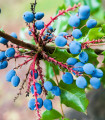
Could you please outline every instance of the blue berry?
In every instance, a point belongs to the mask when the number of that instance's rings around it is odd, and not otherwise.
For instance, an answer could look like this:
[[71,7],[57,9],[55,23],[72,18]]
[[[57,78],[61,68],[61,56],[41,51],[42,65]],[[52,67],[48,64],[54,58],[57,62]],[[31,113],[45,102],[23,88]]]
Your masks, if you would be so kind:
[[1,37],[0,39],[0,43],[4,44],[4,45],[8,43],[8,40],[4,39],[6,38]]
[[93,88],[97,89],[100,88],[101,83],[99,79],[95,77],[92,77],[90,80],[90,84],[91,84]]
[[69,49],[72,54],[79,54],[81,51],[81,44],[79,42],[75,41],[74,41],[70,43],[69,46],[70,48]]
[[38,21],[35,23],[36,29],[40,30],[44,28],[44,22],[40,20],[41,21]]
[[56,36],[55,43],[58,47],[64,47],[67,43],[67,39],[63,38],[65,37],[59,36],[57,38]]
[[61,95],[61,91],[59,87],[58,86],[54,86],[52,90],[51,89],[52,94],[54,94],[56,96],[60,96]]
[[67,36],[69,34],[66,32],[62,32],[57,35],[59,36]]
[[5,51],[5,56],[8,57],[14,57],[15,53],[15,49],[14,48],[10,48]]
[[1,51],[0,54],[0,61],[4,60],[5,58],[6,60],[5,51]]
[[73,77],[71,73],[67,72],[66,73],[62,75],[62,79],[64,83],[68,84],[72,84],[73,82]]
[[37,100],[39,104],[38,107],[39,108],[41,108],[43,106],[43,102],[42,98],[38,98]]
[[80,76],[76,79],[76,83],[77,87],[81,88],[83,88],[81,89],[86,88],[87,84],[87,83],[86,79],[82,76]]
[[89,62],[88,61],[88,54],[85,52],[81,52],[79,56],[79,60],[83,63]]
[[28,101],[28,106],[30,110],[34,110],[35,108],[35,99],[31,98],[33,99],[30,99],[29,103]]
[[83,68],[84,64],[85,63],[79,62],[77,62],[74,66],[73,70],[80,72],[84,72]]
[[[38,77],[38,72],[35,68],[35,71],[34,76],[36,80]],[[33,76],[33,71],[31,71],[31,76]]]
[[18,86],[20,82],[20,78],[17,76],[13,76],[11,80],[12,85],[15,87],[17,87]]
[[89,6],[85,5],[86,6],[81,6],[79,9],[79,18],[83,20],[85,20],[89,18],[90,14],[90,10]]
[[30,31],[28,31],[28,33],[31,37],[32,32]]
[[[40,95],[42,93],[42,89],[41,84],[37,83],[35,83],[36,89],[37,89],[37,93]],[[31,93],[34,94],[34,86],[32,84],[31,89]]]
[[8,62],[6,61],[2,61],[4,62],[0,62],[0,69],[4,69],[8,66]]
[[88,63],[84,65],[83,68],[83,69],[86,74],[90,74],[91,75],[95,72],[95,68],[94,65],[90,64],[92,63]]
[[6,75],[6,81],[11,82],[12,77],[16,75],[16,72],[14,70],[10,70]]
[[48,99],[45,99],[43,103],[44,107],[48,110],[52,110],[52,101]]
[[86,24],[88,28],[93,28],[97,25],[97,21],[93,19],[89,19],[91,20],[88,20]]
[[48,31],[53,32],[53,28],[54,27],[50,26],[47,28],[47,32],[50,32]]
[[54,36],[50,33],[45,33],[45,36],[44,34],[43,39],[50,39]]
[[80,24],[80,20],[78,16],[74,15],[73,15],[69,18],[69,22],[68,20],[70,26],[74,27],[78,27]]
[[94,74],[93,72],[92,77],[96,77],[99,78],[103,77],[103,71],[101,69],[97,69],[96,67]]
[[44,13],[42,12],[37,12],[35,15],[35,19],[37,20],[41,20],[44,16]]
[[73,29],[72,36],[76,39],[78,39],[82,37],[82,33],[79,29],[75,29],[74,31]]
[[23,14],[23,18],[26,22],[31,23],[29,22],[33,22],[34,18],[34,14],[31,12],[28,11]]
[[15,38],[17,39],[17,34],[14,32],[13,31],[10,35]]
[[50,81],[46,81],[44,84],[44,88],[48,91],[51,91],[53,87],[52,83]]
[[68,65],[73,65],[77,63],[77,59],[70,57],[72,58],[68,58],[66,62]]

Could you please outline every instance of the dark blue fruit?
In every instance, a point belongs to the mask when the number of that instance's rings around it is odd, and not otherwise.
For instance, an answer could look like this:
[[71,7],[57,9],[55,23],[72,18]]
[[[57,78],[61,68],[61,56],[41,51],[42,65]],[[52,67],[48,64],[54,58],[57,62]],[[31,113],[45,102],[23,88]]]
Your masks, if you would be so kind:
[[[37,93],[40,95],[42,93],[42,89],[41,84],[37,83],[35,83],[36,89],[37,89]],[[32,84],[31,89],[31,93],[34,94],[34,86]]]
[[[35,68],[35,71],[34,76],[36,80],[38,77],[38,72]],[[31,76],[33,76],[33,71],[31,71]]]
[[1,37],[0,39],[0,43],[4,44],[5,46],[8,42],[8,40],[4,39],[6,38]]
[[68,65],[73,65],[77,63],[77,59],[70,57],[72,58],[68,58],[66,62]]
[[83,68],[84,64],[85,63],[79,62],[77,62],[74,66],[73,70],[80,72],[84,72]]
[[85,52],[81,52],[79,56],[79,60],[83,63],[89,62],[88,61],[88,54]]
[[30,31],[28,31],[28,33],[31,37],[32,32]]
[[14,70],[10,70],[6,75],[6,81],[11,82],[12,77],[16,75],[16,72]]
[[4,60],[5,58],[6,60],[5,51],[1,51],[0,54],[0,61]]
[[57,35],[59,36],[67,36],[69,34],[66,32],[62,32]]
[[10,48],[5,51],[5,56],[8,57],[14,57],[15,53],[15,49],[14,48]]
[[94,65],[90,64],[92,63],[88,63],[84,65],[83,68],[83,69],[86,74],[90,74],[91,75],[95,72],[95,68]]
[[83,88],[81,89],[86,88],[87,84],[87,83],[86,79],[82,76],[80,76],[76,79],[76,83],[77,87],[81,88]]
[[37,20],[41,20],[44,16],[44,13],[42,12],[37,12],[35,15],[35,19]]
[[71,73],[67,72],[66,73],[62,75],[62,79],[64,83],[68,84],[72,84],[73,82],[73,77]]
[[20,78],[17,76],[13,76],[11,80],[12,85],[15,87],[17,87],[18,86],[20,82]]
[[91,84],[93,88],[97,89],[100,88],[101,83],[99,79],[95,77],[92,77],[90,80],[90,84]]
[[82,37],[82,33],[79,29],[75,29],[74,31],[73,29],[72,36],[76,39],[78,39]]
[[97,69],[96,67],[94,74],[93,72],[92,77],[96,77],[99,78],[103,77],[103,71],[101,69]]
[[74,15],[72,15],[69,19],[68,23],[69,23],[70,26],[74,27],[78,27],[80,24],[80,20],[78,16]]
[[69,46],[70,48],[69,49],[72,54],[79,54],[81,51],[81,44],[79,42],[75,41],[74,41],[70,43]]
[[45,99],[43,103],[44,107],[48,110],[52,110],[52,101],[48,99]]
[[31,12],[28,11],[23,14],[23,18],[26,22],[31,23],[29,22],[33,22],[34,18],[34,14]]
[[17,34],[14,32],[13,31],[10,35],[15,38],[17,39]]
[[4,69],[8,66],[8,62],[6,61],[2,61],[4,62],[0,62],[0,69]]
[[48,91],[51,91],[53,87],[52,83],[50,81],[46,81],[44,84],[44,88]]
[[60,96],[61,95],[61,91],[59,87],[58,86],[54,86],[52,90],[51,89],[52,94],[54,94],[56,96]]
[[89,6],[85,5],[86,6],[81,6],[79,10],[79,18],[83,20],[85,20],[89,18],[90,14],[90,10]]
[[93,28],[97,25],[97,21],[93,19],[91,19],[87,21],[86,26],[89,28]]
[[55,43],[58,47],[64,47],[67,43],[67,39],[63,38],[65,37],[59,36],[57,38],[56,36]]
[[44,28],[44,22],[40,20],[41,21],[38,21],[35,23],[36,29],[40,30]]
[[30,99],[29,103],[28,101],[28,106],[30,110],[34,110],[35,108],[35,99],[31,98],[33,99]]

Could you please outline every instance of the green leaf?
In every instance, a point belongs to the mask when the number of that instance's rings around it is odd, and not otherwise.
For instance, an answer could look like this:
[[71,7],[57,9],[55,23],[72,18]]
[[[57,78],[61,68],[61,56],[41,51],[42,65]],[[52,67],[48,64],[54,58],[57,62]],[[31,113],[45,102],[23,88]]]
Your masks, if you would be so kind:
[[59,112],[54,109],[50,110],[51,111],[46,110],[42,115],[42,116],[41,120],[52,120],[61,118],[62,116]]
[[102,27],[102,32],[104,32],[105,34],[105,24],[103,24]]
[[[47,61],[44,61],[46,66],[46,71],[45,75],[46,73],[45,77],[48,79],[50,79],[54,77],[54,76],[56,73],[56,75],[59,75],[59,67],[55,65],[54,64]],[[56,72],[55,73],[55,74],[54,74],[54,71]],[[53,68],[55,70],[53,71]]]
[[70,107],[76,110],[81,112],[85,112],[87,108],[88,104],[88,101],[86,97],[84,89],[81,89],[76,86],[75,83],[74,83],[70,85],[63,83],[63,81],[60,81],[59,86],[61,89],[61,94],[60,99],[61,97],[61,103],[67,105],[65,106]]
[[[56,29],[54,33],[56,35],[57,35],[61,32],[67,31],[66,30],[68,26],[68,22],[70,15],[66,13],[65,12],[65,16],[60,16],[56,19],[58,20],[55,20],[54,24],[53,22],[53,28],[55,28]],[[57,9],[56,15],[57,15],[59,10],[65,9],[65,5],[63,5]]]
[[91,40],[102,38],[105,34],[99,30],[101,29],[99,28],[94,28],[90,29],[88,34],[90,42],[91,41],[93,41]]
[[83,50],[88,54],[89,58],[88,62],[94,64],[96,66],[97,66],[99,62],[98,62],[97,58],[98,56],[94,51],[94,50],[90,48]]
[[68,53],[66,49],[61,49],[57,47],[56,48],[54,52],[52,52],[54,53],[49,55],[54,58],[58,61],[65,63],[69,57],[72,57],[72,55]]
[[49,95],[46,95],[46,99],[54,99],[55,94],[54,96],[51,91],[48,91],[47,94]]

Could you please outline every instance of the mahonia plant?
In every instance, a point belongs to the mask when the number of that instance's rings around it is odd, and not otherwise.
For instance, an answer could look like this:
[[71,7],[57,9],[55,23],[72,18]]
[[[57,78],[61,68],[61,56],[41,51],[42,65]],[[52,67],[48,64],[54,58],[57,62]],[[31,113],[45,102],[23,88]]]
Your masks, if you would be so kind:
[[[21,81],[16,73],[16,69],[18,69],[25,65],[31,61],[32,61],[26,75],[26,79],[23,81],[21,86],[17,95],[14,99],[14,102],[18,98],[26,82],[28,83],[26,90],[26,96],[29,96],[30,92],[34,97],[30,99],[27,106],[28,106],[30,110],[35,110],[37,114],[38,120],[44,120],[48,119],[53,120],[53,119],[68,120],[65,116],[62,108],[62,104],[64,104],[68,107],[71,107],[81,112],[85,112],[88,105],[88,101],[86,98],[84,90],[89,88],[91,84],[91,86],[96,89],[100,88],[101,83],[99,79],[103,77],[103,73],[101,69],[96,68],[93,64],[88,62],[89,58],[88,53],[84,50],[88,50],[91,45],[96,45],[104,43],[105,41],[101,39],[83,42],[81,43],[75,40],[82,37],[82,30],[85,26],[90,29],[94,28],[97,24],[97,21],[94,19],[89,19],[90,13],[90,9],[88,5],[81,6],[80,3],[71,7],[70,6],[65,10],[60,10],[55,17],[51,17],[50,21],[46,24],[41,20],[44,16],[44,12],[35,12],[36,0],[35,3],[31,4],[31,12],[28,11],[23,14],[23,18],[26,22],[26,26],[28,26],[28,34],[34,38],[35,45],[19,40],[17,36],[14,32],[9,35],[2,31],[0,31],[0,43],[7,46],[7,51],[0,51],[0,70],[5,69],[8,65],[8,61],[22,57],[25,58],[25,62],[19,65],[7,72],[6,77],[6,81],[11,83],[14,87],[18,87]],[[73,31],[68,33],[63,31],[56,36],[54,33],[57,30],[50,25],[57,20],[59,16],[63,16],[68,13],[70,16],[68,23],[73,29]],[[41,67],[39,61],[43,59],[47,64],[46,68],[49,73],[48,65],[52,66],[52,71],[56,79],[54,80],[46,75],[43,75],[42,65]],[[51,100],[56,96],[60,97],[62,115],[57,111],[53,108],[53,104]],[[81,20],[87,20],[86,24],[79,28]],[[43,105],[46,110],[41,116],[40,110]],[[62,80],[58,80],[57,75],[58,75],[60,70],[62,75]],[[58,49],[61,58],[59,58],[56,53]],[[43,94],[47,97],[43,99],[39,96]],[[70,14],[70,12],[79,10],[73,15]],[[11,44],[7,44],[10,40]],[[62,49],[64,54],[61,53]],[[75,93],[78,92],[78,94]]]

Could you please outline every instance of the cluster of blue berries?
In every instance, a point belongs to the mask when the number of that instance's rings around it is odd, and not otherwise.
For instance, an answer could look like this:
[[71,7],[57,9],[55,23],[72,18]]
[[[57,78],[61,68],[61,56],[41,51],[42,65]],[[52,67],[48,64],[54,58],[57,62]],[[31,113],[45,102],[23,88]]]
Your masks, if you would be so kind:
[[[79,9],[78,13],[75,15],[71,15],[68,22],[70,26],[74,27],[73,28],[77,28],[75,29],[72,31],[72,36],[76,39],[78,39],[82,37],[82,33],[80,29],[78,29],[77,26],[78,28],[81,22],[81,20],[85,20],[89,18],[90,14],[90,10],[89,6],[81,6]],[[69,34],[65,32],[61,32],[58,36],[57,38],[56,36],[55,43],[58,47],[64,47],[67,43],[67,39],[64,37],[68,35]],[[93,19],[91,19],[86,22],[86,26],[89,28],[93,28],[97,25],[97,21]],[[75,48],[74,45],[73,48]],[[71,47],[70,49],[72,49]]]
[[[75,72],[76,70],[79,74],[77,76],[79,75],[79,77],[77,77],[76,82],[77,87],[82,88],[82,89],[87,87],[87,81],[83,75],[86,74],[87,76],[89,75],[91,76],[90,83],[91,84],[93,88],[98,89],[100,87],[101,83],[99,78],[103,77],[103,73],[102,70],[95,68],[93,64],[89,63],[87,63],[88,61],[88,54],[86,52],[82,52],[79,54],[79,58],[80,62],[77,62],[79,61],[75,58],[71,58],[73,57],[67,59],[66,63],[70,66],[68,67],[72,67]],[[72,84],[73,82],[73,75],[71,73],[67,72],[66,73],[62,75],[62,79],[64,83],[68,84]],[[76,74],[74,73],[73,73],[74,75]]]
[[[9,58],[13,58],[15,54],[15,49],[13,48],[9,48],[5,51],[1,51],[0,54],[0,69],[5,69],[8,65],[7,59]],[[8,41],[9,40],[4,39],[6,38],[0,37],[0,43],[4,45],[7,45]],[[12,32],[14,33],[11,33],[11,36],[17,38],[17,37],[16,33]]]
[[[51,82],[50,81],[46,81],[44,84],[44,88],[48,91],[51,91],[53,95],[54,94],[56,96],[60,96],[61,95],[61,91],[59,87],[57,86],[53,86]],[[44,101],[40,98],[37,99],[37,100],[39,104],[38,108],[41,108],[43,106],[48,110],[52,110],[53,106],[52,108],[52,101],[48,99],[45,99]],[[28,107],[32,110],[35,110],[35,106],[36,108],[35,103],[35,99],[32,98],[28,103]],[[42,91],[42,87],[40,83],[35,83],[36,88],[38,96],[39,95],[41,95]],[[38,73],[36,69],[34,74],[35,78],[36,80],[38,77]],[[34,96],[34,85],[32,85],[31,88],[31,92]],[[32,72],[31,70],[31,74],[32,76]]]
[[[34,13],[28,11],[23,14],[23,19],[28,23],[30,23],[34,21],[35,19],[35,26],[37,30],[40,30],[44,28],[44,23],[41,19],[44,17],[44,13],[42,12],[38,12],[34,14]],[[31,35],[32,34],[31,31],[28,31],[28,34]]]

